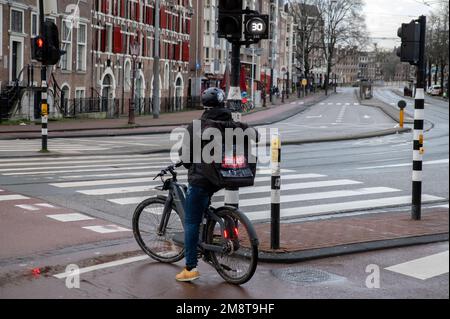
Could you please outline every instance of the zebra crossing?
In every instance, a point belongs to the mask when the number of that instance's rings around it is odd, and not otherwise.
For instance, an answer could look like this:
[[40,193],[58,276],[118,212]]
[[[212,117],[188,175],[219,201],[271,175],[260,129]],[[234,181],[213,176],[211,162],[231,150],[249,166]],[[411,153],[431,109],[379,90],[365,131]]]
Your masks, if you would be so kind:
[[[55,153],[64,154],[82,154],[85,152],[93,152],[110,151],[121,148],[128,147],[147,147],[158,146],[157,140],[152,142],[153,137],[143,136],[132,136],[134,137],[121,136],[117,137],[99,138],[72,138],[69,140],[61,138],[55,138],[48,141],[50,150]],[[8,155],[14,153],[38,152],[41,148],[41,139],[22,139],[20,140],[0,140],[0,154]]]
[[[64,195],[71,194],[81,196],[102,201],[123,211],[133,211],[137,204],[148,198],[162,193],[154,188],[162,182],[153,180],[154,176],[170,162],[168,154],[156,154],[152,155],[121,155],[71,156],[46,159],[44,167],[41,158],[0,159],[0,177],[38,180],[54,190],[64,190]],[[408,191],[380,185],[367,185],[362,181],[335,177],[314,172],[303,173],[289,169],[282,169],[282,218],[292,218],[397,206],[408,205],[412,202]],[[254,187],[240,189],[240,207],[252,221],[270,219],[270,189],[271,171],[267,164],[259,166]],[[213,205],[218,206],[223,205],[225,191],[220,191],[213,197]],[[444,198],[426,194],[423,197],[423,203],[443,201]],[[187,171],[180,168],[178,177],[181,182],[187,182]],[[0,201],[8,196],[0,194]]]

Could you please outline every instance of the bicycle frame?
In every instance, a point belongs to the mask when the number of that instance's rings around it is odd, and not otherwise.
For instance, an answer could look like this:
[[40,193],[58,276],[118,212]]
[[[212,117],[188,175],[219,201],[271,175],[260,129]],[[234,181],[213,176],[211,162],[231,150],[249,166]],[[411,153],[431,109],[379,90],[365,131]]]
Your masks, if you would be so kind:
[[[186,199],[187,186],[180,184],[176,181],[176,177],[165,181],[163,189],[169,191],[168,196],[158,196],[166,201],[160,225],[158,229],[158,235],[162,235],[168,224],[173,204],[174,204],[178,212],[184,229],[185,225],[185,211],[184,207]],[[225,247],[220,247],[216,245],[212,245],[206,244],[206,233],[205,224],[203,224],[199,235],[199,247],[201,247],[203,251],[213,251],[221,253],[225,251]],[[215,220],[220,226],[221,230],[221,234],[223,234],[226,226],[222,219],[215,214],[215,209],[209,205],[203,216],[207,221],[206,225],[208,225],[209,220]]]

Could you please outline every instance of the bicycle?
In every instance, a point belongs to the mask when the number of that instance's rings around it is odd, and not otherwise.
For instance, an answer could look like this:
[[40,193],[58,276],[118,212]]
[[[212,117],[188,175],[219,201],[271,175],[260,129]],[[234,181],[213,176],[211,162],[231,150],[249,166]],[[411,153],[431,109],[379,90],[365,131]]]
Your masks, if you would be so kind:
[[248,100],[247,102],[242,104],[242,111],[245,113],[249,112],[255,109],[255,106],[252,101]]
[[[221,277],[230,284],[240,285],[246,283],[251,279],[256,270],[258,259],[258,239],[254,228],[250,221],[241,211],[234,207],[226,206],[218,208],[212,208],[210,199],[208,208],[204,214],[199,236],[198,255],[208,264],[214,267]],[[168,195],[160,195],[143,201],[136,209],[133,216],[133,232],[136,240],[143,251],[155,260],[164,263],[174,263],[184,259],[184,205],[186,198],[187,186],[182,184],[178,183],[176,169],[184,164],[180,163],[162,170],[153,180],[161,178],[163,185],[155,188],[160,191],[169,191]],[[170,179],[164,179],[167,174],[173,175]]]

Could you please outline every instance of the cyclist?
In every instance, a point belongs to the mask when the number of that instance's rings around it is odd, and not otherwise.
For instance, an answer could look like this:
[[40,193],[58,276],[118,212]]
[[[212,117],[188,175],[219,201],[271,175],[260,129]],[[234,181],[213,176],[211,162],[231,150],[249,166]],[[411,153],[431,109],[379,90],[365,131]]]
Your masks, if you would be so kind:
[[[205,174],[204,170],[201,169],[201,164],[196,164],[191,162],[183,165],[188,169],[188,177],[189,187],[186,195],[185,214],[185,252],[186,266],[184,270],[176,276],[176,281],[192,281],[199,278],[200,275],[196,267],[198,263],[197,251],[197,247],[199,235],[199,230],[203,215],[203,212],[207,209],[211,196],[219,190],[210,180]],[[206,111],[205,111],[200,120],[209,120],[232,121],[232,115],[231,111],[225,108],[225,94],[220,88],[209,88],[202,93],[202,103]],[[191,141],[187,142],[192,143],[193,126],[191,124],[187,129],[189,133]],[[192,146],[191,149],[191,161],[192,159]]]
[[[192,124],[187,127],[188,134],[183,143],[184,146],[190,145],[190,160],[187,164],[185,160],[183,164],[188,170],[188,179],[189,187],[186,195],[185,212],[185,260],[186,266],[181,273],[176,276],[176,281],[189,282],[198,279],[200,275],[197,268],[198,262],[197,248],[199,237],[200,226],[204,213],[208,207],[210,200],[214,193],[220,190],[219,183],[213,173],[211,167],[212,165],[200,163],[193,163],[193,126]],[[225,107],[225,94],[223,90],[214,87],[204,91],[202,95],[202,103],[206,111],[205,111],[201,118],[202,128],[206,121],[216,121],[222,123],[226,123],[230,127],[240,127],[244,129],[248,128],[247,124],[233,122],[232,112]],[[184,147],[179,152],[181,156]]]

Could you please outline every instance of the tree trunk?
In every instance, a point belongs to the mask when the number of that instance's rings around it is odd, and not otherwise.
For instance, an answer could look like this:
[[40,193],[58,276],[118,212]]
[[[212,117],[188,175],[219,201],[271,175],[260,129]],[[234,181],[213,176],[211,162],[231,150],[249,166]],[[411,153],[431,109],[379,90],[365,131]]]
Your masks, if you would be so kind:
[[441,89],[441,93],[440,95],[442,96],[444,92],[444,72],[445,66],[446,66],[444,61],[441,61],[441,83],[440,81]]
[[434,81],[434,85],[437,85],[438,79],[438,64],[435,64],[435,70]]
[[431,75],[432,69],[432,63],[431,59],[429,59],[428,64],[428,84],[427,88],[432,86],[432,73]]

